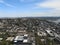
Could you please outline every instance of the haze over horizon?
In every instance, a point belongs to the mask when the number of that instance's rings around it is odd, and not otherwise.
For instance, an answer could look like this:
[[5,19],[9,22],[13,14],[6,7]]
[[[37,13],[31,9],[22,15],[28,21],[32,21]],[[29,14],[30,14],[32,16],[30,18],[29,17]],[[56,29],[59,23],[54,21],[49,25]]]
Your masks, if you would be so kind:
[[48,16],[53,17],[57,17],[55,16],[59,17],[60,15],[60,0],[0,0],[0,17],[42,17],[40,16],[45,17],[47,16],[50,17]]

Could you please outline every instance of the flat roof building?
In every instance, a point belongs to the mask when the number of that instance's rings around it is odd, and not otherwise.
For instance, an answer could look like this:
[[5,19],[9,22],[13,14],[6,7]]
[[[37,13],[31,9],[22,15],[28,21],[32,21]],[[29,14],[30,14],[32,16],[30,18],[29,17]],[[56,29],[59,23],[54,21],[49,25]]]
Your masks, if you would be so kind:
[[13,41],[14,39],[14,37],[9,37],[5,40],[8,41]]
[[14,38],[15,41],[22,40],[23,40],[23,36],[16,36],[15,40]]
[[22,36],[16,36],[14,40],[14,45],[32,45],[32,43],[28,41],[31,41],[27,38],[29,38],[28,35],[29,34],[26,34]]

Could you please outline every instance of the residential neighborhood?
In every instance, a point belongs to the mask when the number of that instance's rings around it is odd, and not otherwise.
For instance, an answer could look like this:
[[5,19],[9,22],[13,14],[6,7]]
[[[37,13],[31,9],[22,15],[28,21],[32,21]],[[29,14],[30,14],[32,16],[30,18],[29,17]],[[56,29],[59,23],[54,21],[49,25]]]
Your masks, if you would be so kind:
[[45,19],[33,18],[12,18],[8,19],[7,18],[3,19],[0,19],[0,44],[3,45],[60,45],[60,23],[56,24],[56,23]]

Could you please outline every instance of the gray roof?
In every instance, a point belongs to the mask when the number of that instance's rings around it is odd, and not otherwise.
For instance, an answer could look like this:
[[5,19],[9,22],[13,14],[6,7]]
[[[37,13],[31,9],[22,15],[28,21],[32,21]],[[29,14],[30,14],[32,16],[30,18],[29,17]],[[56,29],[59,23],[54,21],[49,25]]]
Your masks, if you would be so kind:
[[13,40],[17,40],[15,41],[19,40],[23,40],[23,36],[15,36],[17,37]]

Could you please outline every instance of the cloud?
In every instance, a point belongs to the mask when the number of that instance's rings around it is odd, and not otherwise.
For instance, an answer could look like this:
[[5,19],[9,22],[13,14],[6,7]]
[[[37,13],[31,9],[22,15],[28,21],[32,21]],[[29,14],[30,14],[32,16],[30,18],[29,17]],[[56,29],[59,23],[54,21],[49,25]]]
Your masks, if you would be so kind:
[[39,7],[47,8],[51,8],[56,10],[60,10],[60,0],[46,0],[45,2],[39,3],[36,5]]
[[[44,11],[44,12],[42,12],[41,16],[60,16],[60,0],[45,0],[45,1],[35,4],[34,10],[35,9],[42,9],[40,8],[45,9],[49,9]],[[40,13],[36,13],[38,14],[34,14],[36,15],[40,15]],[[47,12],[45,12],[45,11],[46,11]]]
[[55,17],[56,17],[60,16],[60,11],[56,10],[58,11],[45,12],[6,12],[0,11],[0,17],[47,17],[45,16],[52,17],[50,16]]
[[20,2],[32,2],[36,0],[34,0],[20,0]]
[[16,7],[12,5],[7,3],[3,3],[7,6],[10,7]]
[[50,16],[55,17],[60,16],[60,11],[53,11],[49,12],[38,12],[32,14],[35,16]]
[[2,0],[0,0],[0,3],[4,3],[4,1]]
[[2,3],[7,6],[10,7],[16,7],[12,5],[7,3],[3,0],[0,0],[0,3]]

